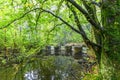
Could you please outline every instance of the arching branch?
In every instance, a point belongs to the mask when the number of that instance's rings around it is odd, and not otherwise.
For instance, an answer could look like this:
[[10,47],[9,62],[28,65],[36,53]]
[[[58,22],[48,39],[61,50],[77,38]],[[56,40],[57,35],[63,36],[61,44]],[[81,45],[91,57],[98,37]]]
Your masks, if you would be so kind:
[[48,10],[42,9],[40,10],[44,10],[42,11],[46,12],[50,14],[56,18],[57,18],[69,27],[74,31],[80,34],[82,34],[82,32],[80,32],[80,31],[76,29],[71,25],[60,17],[56,15],[52,12]]
[[[44,11],[51,14],[52,15],[60,20],[74,31],[82,35],[83,35],[84,39],[86,39],[86,43],[89,45],[90,45],[95,49],[101,48],[101,46],[90,41],[85,34],[84,31],[80,30],[80,31],[76,29],[67,22],[60,17],[56,15],[50,11],[49,10],[41,9]],[[79,30],[81,26],[78,21],[77,25],[79,26]],[[81,29],[82,29],[82,28],[81,27]]]
[[60,17],[56,15],[52,12],[51,11],[40,8],[35,8],[25,13],[21,16],[13,20],[6,25],[0,28],[1,29],[6,28],[16,21],[21,19],[22,18],[23,18],[29,13],[35,10],[43,10],[40,12],[46,12],[52,15],[60,20],[74,31],[80,34],[82,33],[80,31],[76,29],[71,25]]

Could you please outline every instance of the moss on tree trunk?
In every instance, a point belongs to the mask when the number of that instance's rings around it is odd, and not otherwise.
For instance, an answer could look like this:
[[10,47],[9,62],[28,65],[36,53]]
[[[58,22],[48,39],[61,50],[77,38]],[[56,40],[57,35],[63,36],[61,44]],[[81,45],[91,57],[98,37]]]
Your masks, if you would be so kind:
[[102,23],[104,27],[105,31],[103,41],[102,40],[103,44],[102,42],[103,47],[101,57],[101,71],[103,80],[105,79],[106,80],[116,80],[120,79],[120,74],[119,76],[120,70],[120,18],[119,11],[120,13],[120,8],[119,4],[120,6],[119,0],[103,0],[102,3],[101,14],[102,12]]

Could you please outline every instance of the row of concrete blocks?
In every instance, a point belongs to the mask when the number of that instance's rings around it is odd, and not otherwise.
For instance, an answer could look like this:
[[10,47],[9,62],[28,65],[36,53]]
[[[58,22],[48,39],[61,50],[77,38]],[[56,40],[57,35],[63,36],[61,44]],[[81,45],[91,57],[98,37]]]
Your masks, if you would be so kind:
[[76,54],[81,53],[82,54],[87,53],[87,47],[83,46],[46,46],[45,48],[40,51],[40,53],[45,53],[47,55],[61,55],[70,56],[74,56]]

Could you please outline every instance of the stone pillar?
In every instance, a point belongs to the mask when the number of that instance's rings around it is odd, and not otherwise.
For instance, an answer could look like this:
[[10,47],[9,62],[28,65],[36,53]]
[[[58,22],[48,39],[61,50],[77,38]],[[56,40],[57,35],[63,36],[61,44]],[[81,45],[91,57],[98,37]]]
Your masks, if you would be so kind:
[[54,47],[55,55],[60,55],[60,46],[56,46]]
[[51,55],[54,55],[55,53],[54,46],[51,46]]
[[41,51],[37,53],[37,55],[46,54],[46,49],[44,48],[40,50]]
[[74,46],[73,49],[73,57],[76,59],[82,59],[82,53],[83,55],[82,51],[82,47],[80,46]]
[[51,46],[47,46],[45,47],[46,49],[46,54],[47,56],[51,54]]
[[65,55],[68,56],[72,56],[72,46],[65,46]]
[[61,46],[60,53],[61,55],[65,56],[65,46]]

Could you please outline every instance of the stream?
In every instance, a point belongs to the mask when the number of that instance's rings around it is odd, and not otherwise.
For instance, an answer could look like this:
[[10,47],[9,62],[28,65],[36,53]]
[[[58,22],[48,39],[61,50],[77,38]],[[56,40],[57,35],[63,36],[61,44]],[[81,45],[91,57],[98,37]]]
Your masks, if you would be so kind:
[[[63,55],[52,55],[54,54],[59,54],[57,53],[56,53],[54,48],[52,47],[51,46],[51,50],[47,52],[51,54],[51,55],[49,55],[45,56],[47,55],[41,56],[39,57],[38,53],[36,56],[32,57],[25,57],[18,60],[14,62],[15,61],[10,61],[13,63],[7,62],[9,63],[8,65],[4,65],[1,67],[0,68],[0,80],[82,80],[82,79],[85,75],[87,73],[86,69],[87,67],[88,69],[88,64],[86,68],[86,64],[85,66],[86,63],[85,62],[83,66],[82,64],[78,63],[78,60],[74,59],[74,57],[69,55],[71,55],[71,52],[66,52],[69,53],[66,57],[64,54],[65,54],[65,48],[63,47],[60,49],[62,50],[58,52]],[[73,56],[74,52],[72,52],[72,54]],[[57,48],[56,48],[57,50],[59,49]],[[87,55],[85,54],[84,54],[85,56]],[[72,47],[71,49],[73,50]],[[49,47],[48,49],[50,49]]]

